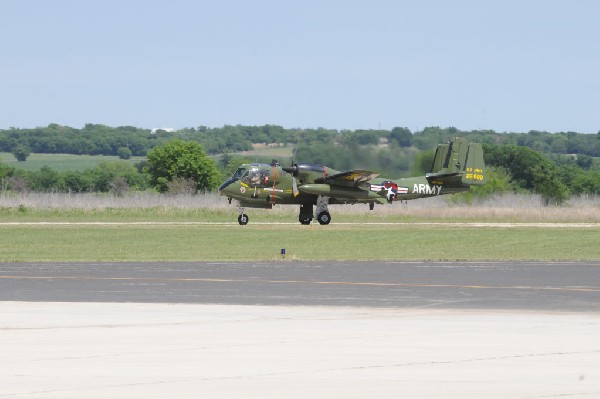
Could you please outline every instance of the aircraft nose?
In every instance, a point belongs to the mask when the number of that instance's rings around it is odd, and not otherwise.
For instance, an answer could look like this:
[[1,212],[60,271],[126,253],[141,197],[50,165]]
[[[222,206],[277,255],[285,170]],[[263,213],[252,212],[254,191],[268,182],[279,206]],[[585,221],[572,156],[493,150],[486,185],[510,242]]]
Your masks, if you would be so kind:
[[235,181],[234,179],[228,179],[218,188],[219,193],[222,193],[229,185]]

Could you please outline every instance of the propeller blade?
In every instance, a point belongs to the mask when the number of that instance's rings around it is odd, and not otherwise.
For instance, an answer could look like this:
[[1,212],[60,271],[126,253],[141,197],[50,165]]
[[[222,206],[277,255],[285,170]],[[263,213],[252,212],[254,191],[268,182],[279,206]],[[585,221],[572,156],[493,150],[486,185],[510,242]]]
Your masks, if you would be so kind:
[[297,186],[296,178],[293,175],[292,178],[292,192],[294,197],[296,197],[300,194],[298,189]]
[[276,170],[277,172],[276,166],[273,166],[273,185],[272,192],[271,201],[274,205],[275,201],[275,191],[277,175]]

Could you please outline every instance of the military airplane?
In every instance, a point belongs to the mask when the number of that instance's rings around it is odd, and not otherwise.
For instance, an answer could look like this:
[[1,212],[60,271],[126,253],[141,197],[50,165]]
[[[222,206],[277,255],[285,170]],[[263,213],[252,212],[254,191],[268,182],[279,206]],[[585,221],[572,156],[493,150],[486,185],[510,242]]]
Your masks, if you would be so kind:
[[220,186],[219,193],[227,197],[230,204],[233,198],[239,202],[238,223],[245,226],[250,220],[243,208],[265,208],[270,209],[277,204],[286,205],[291,204],[300,205],[299,222],[307,226],[315,217],[321,225],[327,225],[332,220],[327,205],[366,203],[372,211],[376,203],[382,204],[467,191],[473,186],[484,185],[486,180],[482,146],[478,143],[470,143],[463,138],[458,137],[445,144],[438,144],[430,172],[424,176],[395,179],[378,178],[378,174],[371,171],[360,169],[345,171],[337,171],[323,165],[308,163],[293,163],[288,167],[282,167],[276,162],[269,164],[255,163],[241,165],[232,176]]

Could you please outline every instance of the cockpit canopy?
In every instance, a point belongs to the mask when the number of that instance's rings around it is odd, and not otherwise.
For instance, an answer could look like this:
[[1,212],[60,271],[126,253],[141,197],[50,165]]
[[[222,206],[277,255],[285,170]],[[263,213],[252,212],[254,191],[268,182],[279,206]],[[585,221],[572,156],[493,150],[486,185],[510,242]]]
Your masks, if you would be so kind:
[[266,164],[255,163],[253,164],[248,164],[240,166],[236,171],[232,177],[232,179],[239,179],[244,183],[251,187],[265,187],[273,185],[273,166]]

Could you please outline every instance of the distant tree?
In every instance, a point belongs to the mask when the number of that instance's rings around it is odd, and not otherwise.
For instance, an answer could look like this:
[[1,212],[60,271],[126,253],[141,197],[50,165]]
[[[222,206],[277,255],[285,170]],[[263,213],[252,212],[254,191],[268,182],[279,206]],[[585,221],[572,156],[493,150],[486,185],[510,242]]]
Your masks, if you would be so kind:
[[25,162],[30,154],[31,154],[31,150],[26,146],[22,145],[18,145],[13,148],[12,153],[15,158],[20,162]]
[[117,150],[117,155],[118,155],[120,159],[126,160],[131,158],[132,154],[132,152],[129,148],[125,147],[119,147]]
[[392,129],[390,135],[390,139],[397,142],[399,146],[404,147],[411,147],[413,138],[411,131],[407,128],[396,127]]
[[0,178],[4,178],[8,177],[11,173],[12,172],[11,168],[7,166],[3,163],[2,159],[0,159]]
[[448,197],[449,201],[457,203],[472,203],[476,200],[486,198],[492,195],[505,193],[514,191],[515,187],[514,188],[511,182],[511,177],[504,168],[491,166],[487,168],[486,173],[487,183],[481,186],[472,186],[469,191],[462,192]]
[[589,169],[593,166],[594,161],[593,157],[583,154],[579,154],[581,155],[577,155],[576,164],[583,169]]
[[428,127],[413,133],[406,128],[396,127],[391,130],[337,130],[321,128],[307,129],[294,128],[289,129],[274,125],[255,126],[227,125],[217,128],[209,128],[204,126],[185,128],[172,132],[161,130],[154,131],[128,126],[112,127],[100,124],[86,124],[83,128],[78,129],[52,123],[48,126],[28,129],[14,128],[0,129],[0,151],[11,152],[17,145],[23,145],[33,153],[57,153],[101,155],[119,155],[119,148],[128,147],[133,156],[144,156],[153,148],[176,138],[186,141],[194,141],[201,144],[205,152],[211,155],[244,151],[251,149],[253,143],[290,143],[310,146],[335,145],[342,150],[356,144],[365,147],[376,145],[387,139],[389,143],[396,147],[406,148],[415,147],[420,150],[428,150],[456,135],[473,142],[501,145],[515,145],[525,146],[539,152],[546,153],[587,155],[596,158],[600,158],[600,135],[571,132],[552,133],[535,130],[525,133],[506,132],[500,133],[490,130],[462,131],[454,127]]
[[114,161],[112,162],[102,162],[96,167],[85,171],[87,181],[91,182],[91,191],[102,192],[111,192],[121,194],[130,189],[143,189],[147,187],[144,177],[144,175],[140,174],[136,168],[128,162],[122,161]]
[[569,189],[560,178],[559,171],[555,164],[541,154],[527,147],[513,145],[499,146],[485,144],[484,147],[484,157],[487,165],[502,167],[509,172],[512,178],[512,182],[518,187],[534,191],[540,194],[545,204],[562,204],[569,198]]
[[32,191],[39,191],[43,192],[56,191],[62,191],[63,183],[59,172],[47,166],[42,166],[38,172],[32,172],[29,176],[29,181],[30,187]]
[[428,127],[424,128],[421,132],[415,132],[413,139],[413,144],[420,150],[424,150],[433,149],[439,144],[448,141],[451,136],[459,134],[455,130],[455,129],[450,132],[446,129],[441,128],[436,126],[437,127]]
[[435,150],[427,150],[418,153],[415,158],[413,164],[411,171],[411,175],[415,176],[419,175],[423,175],[426,173],[430,172],[435,154]]
[[572,181],[573,191],[578,194],[585,194],[600,195],[600,171],[589,171],[589,172],[576,176],[574,180]]
[[9,178],[12,174],[13,173],[13,169],[7,166],[3,163],[1,159],[0,160],[0,190],[4,191],[8,189]]
[[93,191],[94,185],[92,178],[89,173],[82,172],[78,171],[66,171],[63,176],[66,191],[76,193]]
[[180,140],[173,140],[161,146],[156,147],[148,153],[146,171],[150,176],[150,183],[157,188],[160,192],[164,192],[168,191],[169,183],[179,178],[192,179],[196,184],[196,190],[211,190],[216,188],[218,184],[218,170],[213,160],[209,158],[203,150],[201,145],[195,142],[187,142]]
[[356,130],[349,138],[351,143],[355,143],[361,145],[377,145],[379,142],[379,135],[377,131],[361,130]]

